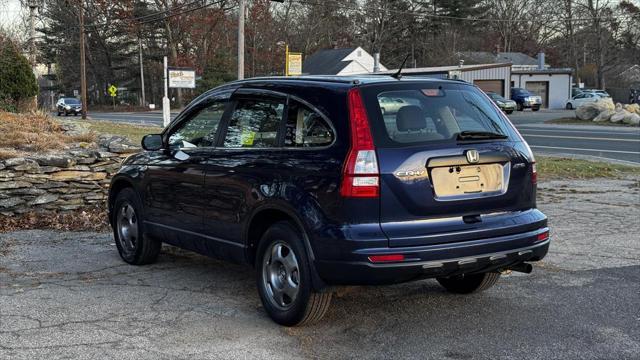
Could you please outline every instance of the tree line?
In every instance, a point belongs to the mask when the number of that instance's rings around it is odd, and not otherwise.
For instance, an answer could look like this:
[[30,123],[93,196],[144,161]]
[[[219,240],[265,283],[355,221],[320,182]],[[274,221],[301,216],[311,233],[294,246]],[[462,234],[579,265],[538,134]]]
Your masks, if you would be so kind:
[[[634,0],[289,0],[281,2],[265,0],[247,0],[245,31],[245,73],[247,77],[282,74],[284,69],[284,45],[307,56],[320,49],[361,46],[370,53],[379,52],[383,64],[390,68],[396,67],[409,55],[408,66],[432,66],[457,64],[459,51],[499,51],[522,52],[533,56],[541,51],[545,52],[547,61],[551,66],[575,68],[574,76],[591,87],[627,86],[618,74],[640,61],[640,8]],[[195,91],[171,94],[179,102],[185,102],[203,90],[236,78],[238,5],[236,0],[127,0],[114,2],[103,0],[44,0],[38,15],[37,59],[40,64],[54,65],[59,92],[69,94],[79,87],[79,9],[84,7],[88,96],[92,103],[109,103],[106,88],[111,84],[129,89],[136,97],[140,90],[139,53],[141,49],[144,67],[147,101],[159,104],[162,96],[162,58],[167,55],[172,66],[194,68],[200,77]]]

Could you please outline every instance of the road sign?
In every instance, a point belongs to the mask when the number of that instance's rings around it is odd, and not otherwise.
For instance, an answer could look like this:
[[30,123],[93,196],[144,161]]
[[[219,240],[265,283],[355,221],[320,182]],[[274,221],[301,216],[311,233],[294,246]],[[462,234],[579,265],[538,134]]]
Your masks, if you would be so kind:
[[190,69],[168,69],[168,78],[169,82],[168,86],[171,88],[195,88],[195,71]]
[[112,97],[116,97],[117,95],[117,90],[118,90],[116,86],[115,85],[111,85],[108,89],[109,95]]
[[301,75],[302,73],[302,53],[290,53],[292,52],[288,53],[288,64],[287,68],[288,72],[287,76],[292,76]]

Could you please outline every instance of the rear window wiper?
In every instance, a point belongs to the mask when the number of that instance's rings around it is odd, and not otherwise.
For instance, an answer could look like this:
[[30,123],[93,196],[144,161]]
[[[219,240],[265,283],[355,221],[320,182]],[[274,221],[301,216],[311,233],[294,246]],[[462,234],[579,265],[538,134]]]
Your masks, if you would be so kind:
[[462,131],[457,134],[457,140],[465,140],[488,139],[507,139],[509,136],[499,133],[484,131]]

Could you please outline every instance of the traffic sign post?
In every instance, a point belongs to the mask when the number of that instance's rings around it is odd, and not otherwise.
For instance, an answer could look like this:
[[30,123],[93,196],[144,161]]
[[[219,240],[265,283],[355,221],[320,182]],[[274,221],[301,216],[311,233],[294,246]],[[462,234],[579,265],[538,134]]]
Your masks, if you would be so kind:
[[112,84],[108,89],[109,94],[112,98],[112,102],[114,110],[115,110],[115,98],[117,95],[117,88],[116,86]]

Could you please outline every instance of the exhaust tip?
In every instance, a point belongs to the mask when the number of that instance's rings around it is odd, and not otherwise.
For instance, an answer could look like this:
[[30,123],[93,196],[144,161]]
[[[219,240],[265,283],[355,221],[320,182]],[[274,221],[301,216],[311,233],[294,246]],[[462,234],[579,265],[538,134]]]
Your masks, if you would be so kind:
[[522,263],[514,265],[510,267],[509,266],[509,270],[529,274],[533,271],[533,267],[531,264],[527,263]]

